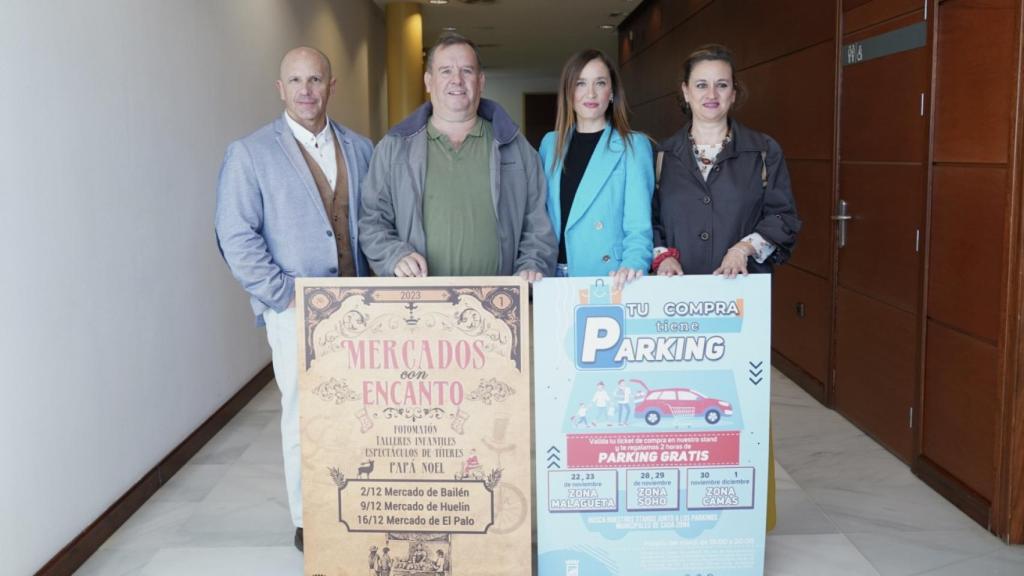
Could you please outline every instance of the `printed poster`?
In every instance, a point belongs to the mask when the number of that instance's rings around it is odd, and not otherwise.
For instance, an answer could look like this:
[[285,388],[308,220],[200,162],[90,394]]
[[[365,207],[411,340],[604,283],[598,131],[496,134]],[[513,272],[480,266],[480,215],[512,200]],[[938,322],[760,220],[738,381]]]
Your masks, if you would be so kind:
[[536,372],[535,393],[538,560],[540,576],[747,576],[763,574],[770,395],[770,275],[751,275],[730,280],[714,276],[645,277],[617,291],[601,278],[546,279],[534,285]]
[[305,551],[306,576],[464,576],[521,575],[531,553],[531,468],[529,332],[525,282],[511,278],[435,279],[302,279],[297,282],[300,338],[300,405]]

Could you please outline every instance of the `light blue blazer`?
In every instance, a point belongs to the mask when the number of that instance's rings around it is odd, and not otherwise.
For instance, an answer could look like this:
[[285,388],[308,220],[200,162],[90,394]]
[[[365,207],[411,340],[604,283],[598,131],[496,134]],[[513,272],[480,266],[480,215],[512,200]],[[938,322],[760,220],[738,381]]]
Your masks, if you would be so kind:
[[[652,145],[645,136],[635,132],[630,135],[632,146],[627,148],[618,133],[609,125],[605,129],[586,168],[572,205],[565,230],[567,262],[570,276],[604,276],[622,266],[646,271],[650,268],[653,248],[652,241],[651,206],[654,182]],[[562,169],[562,158],[552,168],[552,162],[557,134],[551,131],[544,138],[539,150],[548,183],[547,210],[557,237],[561,239],[561,216],[560,185]]]
[[[315,182],[290,129],[282,116],[248,136],[229,144],[221,169],[217,193],[215,230],[218,246],[232,273],[249,295],[258,323],[264,310],[284,311],[293,299],[295,277],[329,277],[338,275],[338,251],[332,228]],[[331,123],[348,170],[350,244],[354,253],[357,275],[364,276],[369,270],[360,250],[357,226],[361,184],[366,174],[373,147],[370,140],[336,123]]]

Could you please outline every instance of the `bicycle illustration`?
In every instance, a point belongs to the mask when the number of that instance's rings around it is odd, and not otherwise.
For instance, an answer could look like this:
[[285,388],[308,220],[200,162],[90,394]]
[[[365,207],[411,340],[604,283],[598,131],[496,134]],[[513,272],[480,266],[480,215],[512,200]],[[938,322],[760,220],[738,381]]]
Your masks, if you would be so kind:
[[507,534],[520,527],[527,518],[527,498],[518,487],[500,482],[503,469],[500,455],[515,450],[516,444],[504,444],[504,433],[509,420],[500,418],[495,420],[494,439],[482,438],[482,443],[494,453],[496,466],[486,473],[481,466],[474,449],[467,458],[461,471],[455,475],[455,480],[474,480],[483,481],[486,488],[492,492],[494,503],[494,519],[490,530],[497,534]]

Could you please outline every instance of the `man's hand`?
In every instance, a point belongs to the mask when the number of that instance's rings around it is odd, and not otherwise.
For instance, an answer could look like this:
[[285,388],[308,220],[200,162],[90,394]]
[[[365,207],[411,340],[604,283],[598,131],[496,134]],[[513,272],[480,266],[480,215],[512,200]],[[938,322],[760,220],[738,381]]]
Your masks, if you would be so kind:
[[624,285],[637,279],[643,276],[644,274],[642,270],[634,269],[624,267],[615,271],[609,272],[609,276],[613,276],[613,290],[621,290]]
[[397,277],[424,277],[428,276],[427,263],[423,256],[415,252],[411,252],[396,263],[394,274]]
[[523,279],[530,283],[533,283],[541,280],[545,276],[540,272],[535,270],[525,269],[519,272],[518,276]]

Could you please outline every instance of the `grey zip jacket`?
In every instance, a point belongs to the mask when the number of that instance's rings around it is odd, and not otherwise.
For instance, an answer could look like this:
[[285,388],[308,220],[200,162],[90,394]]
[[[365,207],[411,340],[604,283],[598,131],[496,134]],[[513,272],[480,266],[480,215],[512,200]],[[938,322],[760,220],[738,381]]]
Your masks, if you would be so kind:
[[[393,276],[396,263],[413,251],[425,256],[427,250],[422,215],[427,156],[427,124],[432,113],[432,106],[428,101],[392,129],[376,146],[363,185],[359,223],[360,245],[371,267],[377,276]],[[546,211],[546,181],[539,156],[520,132],[518,127],[496,102],[481,98],[477,114],[492,123],[494,139],[490,163],[491,193],[496,216],[499,248],[499,275],[513,275],[525,270],[539,271],[546,276],[553,275],[558,245]]]

